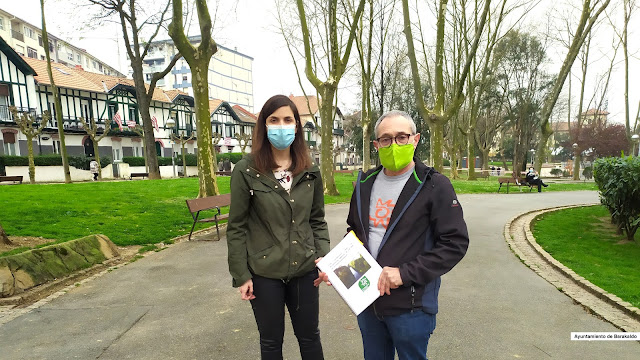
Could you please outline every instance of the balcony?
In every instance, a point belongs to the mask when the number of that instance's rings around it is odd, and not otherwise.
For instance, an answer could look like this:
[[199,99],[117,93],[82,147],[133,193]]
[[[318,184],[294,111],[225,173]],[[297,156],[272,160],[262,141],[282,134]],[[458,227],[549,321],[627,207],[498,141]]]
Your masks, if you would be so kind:
[[[13,117],[9,110],[9,106],[7,105],[0,105],[0,122],[9,122],[13,123],[14,122]],[[38,117],[36,117],[36,115],[35,109],[21,108],[17,108],[18,112],[27,112],[31,115],[37,118],[36,121],[42,120]]]
[[12,29],[11,31],[12,35],[13,38],[18,40],[24,42],[24,35],[20,32],[16,30]]
[[173,68],[171,71],[172,74],[179,74],[190,73],[190,69],[184,66],[182,66],[182,67],[178,69],[179,68]]
[[182,82],[184,83],[174,84],[173,87],[175,89],[180,89],[192,87],[192,84],[189,82]]

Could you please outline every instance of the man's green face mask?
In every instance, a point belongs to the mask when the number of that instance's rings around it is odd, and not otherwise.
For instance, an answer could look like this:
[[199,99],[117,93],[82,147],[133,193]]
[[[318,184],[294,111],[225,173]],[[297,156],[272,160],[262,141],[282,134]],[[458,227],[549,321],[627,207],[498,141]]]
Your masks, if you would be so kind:
[[395,172],[400,170],[406,167],[410,163],[413,158],[414,152],[414,147],[412,143],[410,143],[403,145],[397,145],[396,143],[392,143],[390,146],[378,149],[381,163],[385,168]]

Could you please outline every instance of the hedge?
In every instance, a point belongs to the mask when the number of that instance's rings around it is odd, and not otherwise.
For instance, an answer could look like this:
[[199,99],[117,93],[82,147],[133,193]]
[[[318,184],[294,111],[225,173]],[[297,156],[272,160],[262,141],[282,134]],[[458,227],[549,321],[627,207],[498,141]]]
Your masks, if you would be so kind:
[[[36,166],[62,166],[62,159],[60,155],[56,154],[51,154],[49,155],[40,155],[34,156],[34,162]],[[4,167],[9,166],[29,166],[28,156],[0,156],[0,169],[4,170]],[[68,156],[69,165],[80,169],[89,170],[89,163],[94,158],[83,156]],[[101,157],[100,162],[103,168],[111,163],[111,158],[107,157]]]
[[600,198],[601,202],[610,212],[613,222],[617,225],[620,232],[625,232],[628,240],[633,240],[636,232],[640,226],[640,181],[640,157],[629,156],[622,158],[601,158],[596,160],[593,166],[593,175],[600,192]]
[[218,153],[216,156],[218,162],[222,160],[229,159],[231,163],[235,164],[243,158],[244,154],[240,153]]
[[[185,159],[187,167],[188,166],[197,166],[197,155],[195,154],[185,154]],[[176,157],[176,165],[182,166],[182,156],[180,155]]]
[[[128,164],[131,166],[145,166],[145,164],[144,157],[123,157],[121,161]],[[172,165],[171,157],[157,157],[159,166],[165,166]]]

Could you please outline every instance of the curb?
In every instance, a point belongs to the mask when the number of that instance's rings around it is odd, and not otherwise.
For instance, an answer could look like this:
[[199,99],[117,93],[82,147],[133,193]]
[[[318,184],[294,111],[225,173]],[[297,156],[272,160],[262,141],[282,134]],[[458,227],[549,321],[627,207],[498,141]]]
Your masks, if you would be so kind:
[[[535,218],[524,227],[525,240],[542,259],[552,267],[567,277],[575,284],[584,290],[594,295],[605,302],[634,319],[640,322],[640,309],[595,285],[570,269],[554,258],[541,247],[536,241],[531,231],[531,223]],[[515,221],[527,215],[534,214],[538,215],[555,211],[572,208],[599,205],[599,203],[590,203],[588,204],[580,204],[539,209],[522,213],[510,219],[505,225],[504,233],[505,239],[513,252],[530,268],[533,269],[522,256],[521,252],[517,250],[517,246],[511,237],[510,231]],[[595,309],[589,307],[589,309],[603,318],[605,317]],[[562,292],[577,302],[579,302],[566,292]],[[546,278],[540,272],[536,271],[541,277]]]

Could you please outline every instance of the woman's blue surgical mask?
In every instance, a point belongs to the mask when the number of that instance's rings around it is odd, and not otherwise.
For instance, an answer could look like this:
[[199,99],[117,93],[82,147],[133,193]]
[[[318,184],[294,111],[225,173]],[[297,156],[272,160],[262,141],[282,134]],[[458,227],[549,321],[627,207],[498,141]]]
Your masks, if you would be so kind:
[[291,145],[295,138],[296,124],[290,125],[267,125],[267,132],[268,138],[270,142],[276,149],[281,150],[285,150]]

